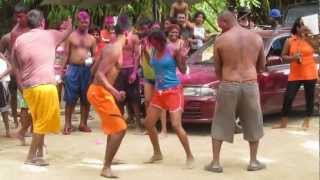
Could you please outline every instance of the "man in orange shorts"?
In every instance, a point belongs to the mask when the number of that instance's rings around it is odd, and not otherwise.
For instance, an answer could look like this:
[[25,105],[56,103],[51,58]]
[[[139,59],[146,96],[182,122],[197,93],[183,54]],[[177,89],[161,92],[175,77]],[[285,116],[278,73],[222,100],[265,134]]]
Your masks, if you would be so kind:
[[127,128],[127,125],[116,103],[115,99],[118,101],[123,101],[125,98],[125,91],[118,91],[114,86],[115,80],[116,80],[122,65],[122,50],[126,42],[125,33],[130,28],[130,24],[126,16],[119,16],[115,31],[118,37],[114,43],[107,46],[103,49],[102,54],[97,62],[99,63],[92,67],[92,73],[94,78],[92,83],[89,88],[87,95],[90,103],[100,117],[101,121],[102,128],[104,133],[108,135],[104,165],[101,174],[101,176],[109,178],[114,178],[118,177],[112,173],[111,166],[112,161],[115,155],[118,150]]

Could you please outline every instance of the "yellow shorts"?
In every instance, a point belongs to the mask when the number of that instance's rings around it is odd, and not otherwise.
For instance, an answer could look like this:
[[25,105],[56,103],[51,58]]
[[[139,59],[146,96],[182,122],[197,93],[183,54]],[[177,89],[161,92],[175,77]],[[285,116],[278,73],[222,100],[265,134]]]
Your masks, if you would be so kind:
[[59,133],[60,131],[60,108],[57,89],[55,85],[40,85],[35,87],[29,88],[23,90],[23,95],[29,107],[32,117],[34,133],[38,134]]

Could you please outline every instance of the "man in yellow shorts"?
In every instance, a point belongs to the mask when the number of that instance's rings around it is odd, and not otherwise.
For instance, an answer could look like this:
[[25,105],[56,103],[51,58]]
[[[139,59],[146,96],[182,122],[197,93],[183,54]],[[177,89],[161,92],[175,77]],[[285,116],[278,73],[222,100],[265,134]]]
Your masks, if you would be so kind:
[[17,38],[12,50],[13,60],[13,70],[17,79],[18,84],[28,105],[32,116],[33,128],[33,134],[28,156],[25,162],[27,164],[39,166],[45,166],[49,165],[43,158],[44,135],[50,133],[58,133],[60,130],[60,122],[59,103],[54,70],[55,50],[57,46],[68,37],[72,30],[72,21],[69,17],[67,24],[68,28],[62,32],[54,30],[43,30],[44,24],[43,12],[36,10],[31,10],[27,15],[27,19],[30,30]]

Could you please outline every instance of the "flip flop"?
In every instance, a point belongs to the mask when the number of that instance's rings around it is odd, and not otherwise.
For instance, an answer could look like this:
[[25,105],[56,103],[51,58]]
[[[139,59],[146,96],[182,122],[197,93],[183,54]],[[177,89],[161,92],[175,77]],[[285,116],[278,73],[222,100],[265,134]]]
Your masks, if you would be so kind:
[[258,161],[257,160],[257,164],[256,162],[253,166],[253,164],[249,164],[247,168],[247,171],[256,171],[261,170],[266,168],[266,165]]
[[100,175],[103,177],[113,179],[118,179],[119,177],[115,175],[106,175],[101,173]]
[[211,164],[207,165],[204,167],[204,170],[216,173],[222,173],[223,172],[223,168],[220,166],[214,166]]
[[49,163],[47,162],[41,158],[36,158],[30,161],[25,161],[24,164],[29,165],[37,166],[44,167],[45,166],[49,166]]

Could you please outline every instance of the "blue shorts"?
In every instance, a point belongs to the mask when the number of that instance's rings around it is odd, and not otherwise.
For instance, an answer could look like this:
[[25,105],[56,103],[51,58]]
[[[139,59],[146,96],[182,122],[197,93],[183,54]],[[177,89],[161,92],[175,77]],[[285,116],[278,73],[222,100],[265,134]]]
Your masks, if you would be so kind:
[[75,105],[79,97],[80,97],[80,101],[85,104],[89,104],[89,103],[87,99],[87,92],[90,84],[91,78],[91,74],[90,67],[91,66],[70,64],[68,68],[64,77],[64,100],[67,104],[71,105]]

